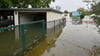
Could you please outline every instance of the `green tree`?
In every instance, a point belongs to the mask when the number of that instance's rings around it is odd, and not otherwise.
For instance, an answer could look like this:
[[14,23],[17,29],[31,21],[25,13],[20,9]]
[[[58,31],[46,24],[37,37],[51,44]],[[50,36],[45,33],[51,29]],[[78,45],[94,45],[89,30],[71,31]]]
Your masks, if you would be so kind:
[[81,7],[82,8],[77,8],[79,9],[75,10],[81,12],[81,16],[80,14],[81,19],[83,19],[85,15],[89,15],[89,12],[85,9]]
[[92,11],[92,14],[96,14],[96,16],[94,18],[95,24],[96,22],[97,28],[100,24],[100,2],[97,3],[92,5],[91,9],[92,9],[91,13]]
[[84,16],[89,14],[89,13],[86,9],[82,8],[78,8],[76,11],[82,12],[82,13]]
[[67,10],[63,10],[65,11],[63,12],[67,14],[69,12]]
[[100,2],[96,3],[98,4],[92,5],[91,9],[93,10],[91,12],[97,15],[100,15]]
[[64,15],[67,16],[68,12],[67,10],[64,10]]
[[69,12],[69,16],[72,17],[72,12]]
[[50,3],[56,1],[54,0],[0,0],[0,8],[9,8],[13,7],[24,8],[28,7],[29,3],[33,8],[42,8],[49,7],[49,5]]

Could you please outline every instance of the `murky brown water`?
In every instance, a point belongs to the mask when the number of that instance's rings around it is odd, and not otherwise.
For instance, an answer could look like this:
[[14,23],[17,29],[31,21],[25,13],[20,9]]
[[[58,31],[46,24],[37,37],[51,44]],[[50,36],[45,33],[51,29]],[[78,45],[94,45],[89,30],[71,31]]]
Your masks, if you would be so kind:
[[67,23],[66,27],[65,27],[60,35],[58,33],[56,36],[48,37],[44,40],[42,41],[37,45],[33,47],[30,51],[26,52],[24,56],[90,56],[90,52],[91,52],[93,46],[95,45],[100,46],[100,35],[97,31],[99,30],[95,27],[96,26],[92,24],[88,24],[88,28],[87,29],[87,24],[84,23],[79,25],[72,25],[71,22],[69,23]]
[[58,37],[61,32],[57,33],[58,34],[51,36],[53,37],[48,37],[45,39],[44,39],[34,46],[31,48],[33,49],[31,49],[23,55],[26,56],[41,56],[45,51],[46,50],[49,52],[50,49],[54,47],[55,47],[55,43]]

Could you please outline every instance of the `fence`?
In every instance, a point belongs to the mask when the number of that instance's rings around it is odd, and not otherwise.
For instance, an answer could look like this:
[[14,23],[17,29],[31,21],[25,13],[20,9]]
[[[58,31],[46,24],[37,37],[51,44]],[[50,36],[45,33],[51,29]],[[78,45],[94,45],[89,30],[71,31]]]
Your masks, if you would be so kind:
[[47,36],[49,36],[49,37],[59,32],[61,32],[61,30],[65,27],[66,23],[66,18],[61,18],[63,19],[60,19],[52,21],[47,22]]
[[22,52],[23,51],[30,46],[36,42],[44,37],[45,37],[45,21],[44,20],[40,20],[40,21],[33,22],[25,24],[18,25],[14,26],[4,27],[6,28],[0,28],[0,56],[17,56],[19,52]]

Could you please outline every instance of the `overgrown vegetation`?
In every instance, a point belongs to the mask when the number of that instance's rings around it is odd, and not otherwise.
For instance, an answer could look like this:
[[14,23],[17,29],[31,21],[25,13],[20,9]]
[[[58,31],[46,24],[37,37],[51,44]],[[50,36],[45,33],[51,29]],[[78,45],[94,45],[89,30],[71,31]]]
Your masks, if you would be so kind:
[[94,17],[94,21],[95,21],[97,27],[99,27],[100,23],[100,0],[83,0],[83,2],[87,2],[86,3],[91,5],[91,6],[90,10],[91,8],[90,12],[91,14],[95,14],[96,15],[92,17]]
[[94,19],[94,21],[96,21],[97,28],[100,24],[100,2],[96,2],[98,3],[92,4],[91,10],[92,9],[91,13],[93,14],[97,14],[96,15]]
[[50,3],[56,1],[54,0],[0,0],[0,8],[9,8],[14,7],[23,8],[27,8],[28,6],[29,5],[30,5],[34,8],[42,8],[49,7],[49,5]]

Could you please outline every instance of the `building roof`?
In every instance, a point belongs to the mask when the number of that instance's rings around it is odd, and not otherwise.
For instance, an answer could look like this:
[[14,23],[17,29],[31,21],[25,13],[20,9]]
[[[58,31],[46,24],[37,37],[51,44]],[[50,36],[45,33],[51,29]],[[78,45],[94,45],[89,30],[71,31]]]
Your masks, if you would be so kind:
[[64,13],[60,11],[55,9],[49,8],[0,8],[0,11],[51,11],[59,13]]

